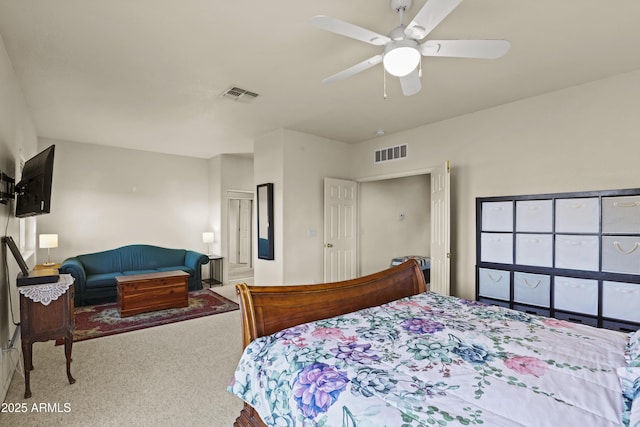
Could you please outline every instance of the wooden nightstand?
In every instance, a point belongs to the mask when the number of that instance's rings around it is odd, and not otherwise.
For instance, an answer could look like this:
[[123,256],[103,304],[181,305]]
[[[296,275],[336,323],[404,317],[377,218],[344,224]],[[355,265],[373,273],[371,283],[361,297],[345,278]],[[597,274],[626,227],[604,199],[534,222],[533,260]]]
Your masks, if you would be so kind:
[[33,368],[32,357],[32,347],[33,343],[63,338],[66,360],[66,370],[69,383],[74,384],[75,380],[72,376],[70,370],[74,324],[74,301],[73,297],[74,289],[72,283],[65,292],[56,299],[45,305],[41,302],[37,302],[20,292],[20,310],[22,347],[24,362],[25,386],[24,399],[31,397],[30,382],[30,372]]

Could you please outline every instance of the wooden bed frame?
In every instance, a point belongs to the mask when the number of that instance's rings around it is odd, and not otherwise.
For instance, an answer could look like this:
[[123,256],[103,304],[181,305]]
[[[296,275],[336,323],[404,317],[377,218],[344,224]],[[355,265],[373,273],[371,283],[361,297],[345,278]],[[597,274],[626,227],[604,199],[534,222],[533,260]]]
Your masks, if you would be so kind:
[[[242,321],[243,347],[247,346],[250,342],[259,337],[272,334],[286,328],[313,321],[328,318],[379,305],[405,297],[425,292],[426,286],[423,273],[417,262],[412,259],[387,270],[358,278],[345,281],[322,284],[287,286],[249,286],[243,283],[236,285],[236,292],[239,298]],[[253,407],[245,403],[244,407],[233,425],[237,427],[266,427]]]

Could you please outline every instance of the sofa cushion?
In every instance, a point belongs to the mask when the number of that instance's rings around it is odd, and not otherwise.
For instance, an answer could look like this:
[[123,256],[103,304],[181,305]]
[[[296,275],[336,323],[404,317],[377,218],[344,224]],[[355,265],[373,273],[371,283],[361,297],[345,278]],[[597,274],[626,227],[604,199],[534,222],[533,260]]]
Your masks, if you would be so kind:
[[82,264],[87,275],[110,273],[122,271],[122,268],[118,252],[113,250],[76,256]]
[[177,266],[160,267],[156,270],[160,272],[175,271],[183,271],[189,273],[190,277],[193,277],[194,273],[194,270],[184,265],[175,265]]
[[161,266],[174,265],[183,265],[185,260],[185,249],[172,249],[146,245],[130,245],[117,250],[122,267],[121,271],[142,270],[150,269],[154,270]]
[[123,273],[119,272],[110,272],[112,273],[93,274],[87,275],[86,286],[88,288],[113,287],[115,286],[116,282],[115,277],[123,275]]

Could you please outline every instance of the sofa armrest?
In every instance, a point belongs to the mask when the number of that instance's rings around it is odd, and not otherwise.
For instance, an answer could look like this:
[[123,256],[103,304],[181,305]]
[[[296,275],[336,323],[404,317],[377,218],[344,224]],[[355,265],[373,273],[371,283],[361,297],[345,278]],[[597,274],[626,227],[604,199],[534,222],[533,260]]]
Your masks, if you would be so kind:
[[84,283],[86,282],[86,273],[82,264],[76,257],[65,259],[59,268],[59,272],[65,274],[71,274],[75,279],[80,281]]
[[193,269],[194,270],[195,278],[196,279],[200,280],[201,276],[201,266],[209,263],[209,258],[205,255],[196,251],[186,250],[185,259],[185,265]]
[[86,287],[86,273],[84,268],[81,262],[77,258],[73,257],[74,258],[69,258],[64,261],[59,268],[59,272],[63,274],[71,274],[74,279],[74,284],[75,294],[78,299],[83,295]]

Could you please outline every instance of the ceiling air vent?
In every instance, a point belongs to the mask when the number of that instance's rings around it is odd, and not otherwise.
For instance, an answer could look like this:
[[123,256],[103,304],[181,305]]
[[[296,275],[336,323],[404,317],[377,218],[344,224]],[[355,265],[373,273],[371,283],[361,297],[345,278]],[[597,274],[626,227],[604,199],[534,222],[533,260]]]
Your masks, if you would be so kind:
[[253,92],[234,86],[226,90],[221,96],[231,99],[235,101],[246,103],[250,103],[259,96],[257,93]]
[[375,150],[374,163],[378,163],[383,162],[394,160],[403,159],[407,157],[407,144],[403,144],[401,145]]

